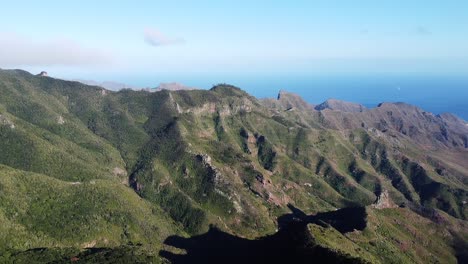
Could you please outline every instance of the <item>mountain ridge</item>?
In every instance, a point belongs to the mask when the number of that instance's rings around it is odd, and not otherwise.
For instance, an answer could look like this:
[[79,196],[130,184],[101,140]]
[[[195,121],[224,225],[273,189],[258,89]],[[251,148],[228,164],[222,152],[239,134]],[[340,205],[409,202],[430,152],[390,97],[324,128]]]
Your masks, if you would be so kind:
[[[126,219],[109,228],[117,235],[110,240],[109,233],[90,232],[87,238],[76,237],[76,244],[97,240],[94,246],[113,247],[131,241],[160,248],[165,236],[149,241],[143,234],[147,227],[142,218],[128,218],[130,207],[140,200],[160,216],[161,225],[174,227],[174,234],[193,235],[208,232],[212,224],[231,234],[252,239],[274,233],[278,227],[277,220],[290,211],[290,203],[302,209],[307,215],[333,211],[340,208],[365,207],[371,217],[366,220],[372,227],[377,218],[401,221],[408,217],[424,222],[415,232],[419,234],[441,227],[450,234],[466,225],[468,214],[466,206],[468,178],[466,134],[468,129],[462,121],[449,115],[436,116],[417,108],[396,104],[386,104],[360,112],[332,110],[318,111],[299,97],[284,92],[277,99],[259,100],[236,87],[224,84],[217,85],[209,90],[189,90],[148,92],[128,90],[105,92],[102,88],[19,72],[1,70],[0,75],[0,137],[0,164],[5,167],[0,175],[5,181],[0,187],[9,189],[8,193],[23,192],[7,182],[9,174],[26,173],[24,187],[30,174],[41,181],[51,182],[49,178],[64,182],[58,186],[77,187],[94,195],[105,196],[104,186],[118,186],[133,201],[121,211],[92,211],[94,219],[108,219],[109,214]],[[40,186],[39,204],[27,200],[10,210],[1,205],[0,216],[15,224],[14,215],[25,208],[37,207],[34,216],[22,215],[26,230],[39,237],[34,247],[41,247],[41,232],[56,232],[39,226],[26,226],[31,222],[48,226],[74,211],[69,207],[59,207],[54,214],[42,207],[52,203]],[[379,258],[378,249],[384,249],[389,255],[422,263],[430,257],[416,254],[419,245],[405,244],[411,257],[390,252],[410,238],[398,232],[393,234],[385,233],[385,245],[370,245],[369,254]],[[323,238],[329,247],[337,236],[350,238],[354,248],[363,239],[369,239],[378,230],[369,229],[364,233],[342,233],[329,226]],[[379,210],[371,207],[383,194],[398,207]],[[448,238],[434,237],[444,248],[457,238],[449,234]],[[28,250],[21,240],[10,246],[17,250]],[[0,193],[0,202],[16,203],[10,197]],[[393,212],[402,218],[389,218],[386,212]],[[43,222],[34,221],[44,211]],[[99,182],[101,187],[93,189],[92,181]],[[57,188],[57,197],[67,195]],[[82,202],[85,209],[90,207],[85,198]],[[145,209],[140,215],[153,216]],[[11,235],[15,227],[10,227],[7,233]],[[387,228],[396,228],[385,221]],[[434,249],[440,257],[445,254]],[[56,245],[65,242],[55,239]],[[442,227],[436,221],[447,223]],[[455,259],[453,251],[448,258]]]
[[326,101],[316,106],[315,109],[320,111],[325,109],[336,110],[346,112],[362,112],[368,109],[364,106],[360,104],[352,103],[339,100],[335,99],[327,99]]

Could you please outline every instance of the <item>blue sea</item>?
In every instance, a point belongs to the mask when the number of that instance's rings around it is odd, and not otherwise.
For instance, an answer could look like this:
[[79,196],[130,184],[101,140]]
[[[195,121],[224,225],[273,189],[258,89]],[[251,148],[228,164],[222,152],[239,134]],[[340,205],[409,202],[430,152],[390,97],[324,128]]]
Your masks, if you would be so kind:
[[374,107],[382,102],[403,102],[415,105],[427,111],[437,114],[447,112],[452,113],[468,121],[468,77],[406,76],[348,76],[310,77],[292,78],[271,76],[266,78],[256,78],[234,79],[220,82],[232,83],[259,98],[276,97],[280,89],[298,94],[311,104],[319,104],[327,99],[332,98],[359,103],[369,107]]

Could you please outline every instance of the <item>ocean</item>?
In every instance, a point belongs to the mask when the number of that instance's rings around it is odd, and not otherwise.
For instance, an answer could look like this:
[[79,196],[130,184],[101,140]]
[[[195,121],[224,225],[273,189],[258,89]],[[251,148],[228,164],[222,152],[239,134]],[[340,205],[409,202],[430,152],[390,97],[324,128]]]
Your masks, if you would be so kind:
[[332,98],[363,104],[367,107],[374,107],[383,102],[403,102],[415,105],[427,111],[437,114],[447,112],[452,113],[468,121],[468,77],[428,77],[392,76],[379,77],[373,76],[350,76],[342,77],[332,76],[330,77],[300,78],[290,79],[277,78],[261,79],[249,78],[248,80],[234,81],[235,84],[253,95],[260,98],[277,96],[278,91],[282,89],[291,92],[299,94],[308,102],[314,104],[319,104],[327,99]]

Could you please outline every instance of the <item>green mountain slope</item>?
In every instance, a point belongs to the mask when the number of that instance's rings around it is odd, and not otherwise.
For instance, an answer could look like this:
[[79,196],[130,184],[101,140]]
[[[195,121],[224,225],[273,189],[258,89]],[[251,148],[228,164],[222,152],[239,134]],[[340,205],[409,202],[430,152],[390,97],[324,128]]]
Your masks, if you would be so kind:
[[59,248],[114,247],[130,243],[135,244],[143,244],[149,251],[160,247],[163,241],[167,236],[178,232],[178,228],[166,216],[163,211],[138,197],[132,190],[117,182],[106,180],[92,180],[88,182],[66,182],[43,175],[16,170],[5,166],[0,166],[0,205],[0,217],[2,224],[0,228],[0,249],[25,250],[32,248],[55,247]]
[[[310,215],[342,208],[367,206],[370,216],[382,214],[381,207],[421,222],[419,214],[430,220],[414,228],[416,233],[435,232],[440,226],[433,221],[446,219],[448,235],[433,247],[437,259],[454,259],[458,251],[453,249],[467,240],[466,229],[456,236],[452,231],[467,223],[468,172],[467,127],[464,121],[449,115],[435,116],[414,107],[398,104],[383,104],[379,108],[348,111],[349,105],[340,106],[340,101],[333,101],[333,109],[325,107],[316,110],[297,96],[284,92],[276,99],[261,101],[230,85],[218,85],[209,90],[158,91],[154,92],[125,90],[114,92],[98,87],[33,75],[19,70],[0,70],[0,218],[4,222],[0,248],[17,251],[35,248],[72,248],[95,247],[116,248],[117,255],[128,250],[119,246],[142,244],[146,256],[153,256],[164,246],[160,243],[173,234],[203,234],[213,225],[230,234],[250,239],[274,234],[278,227],[278,220],[289,212],[288,205],[292,204]],[[392,243],[395,233],[372,229],[371,224],[355,242],[366,254],[347,253],[372,261],[382,261],[378,254],[400,254]],[[331,226],[332,230],[311,229],[312,234],[329,247],[336,245],[337,236],[348,236]],[[408,247],[409,256],[401,256],[402,261],[423,263],[428,259],[427,252],[417,247]],[[386,245],[383,249],[369,249],[361,243],[370,243],[372,236],[383,237]],[[393,225],[394,218],[382,217],[384,226]],[[47,251],[54,255],[63,256],[61,252]]]

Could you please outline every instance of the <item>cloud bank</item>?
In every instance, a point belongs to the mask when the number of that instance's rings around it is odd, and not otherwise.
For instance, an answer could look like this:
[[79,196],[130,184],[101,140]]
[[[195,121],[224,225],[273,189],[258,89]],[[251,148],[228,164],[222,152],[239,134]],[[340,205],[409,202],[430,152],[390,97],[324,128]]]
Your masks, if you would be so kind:
[[111,61],[110,55],[102,51],[85,47],[73,41],[64,39],[56,39],[43,41],[39,41],[15,34],[9,33],[4,33],[0,32],[0,67],[36,66],[89,66],[107,64]]
[[146,28],[144,32],[144,39],[146,43],[152,46],[165,46],[172,45],[181,44],[185,42],[183,39],[169,37],[162,33],[158,30],[153,28]]

